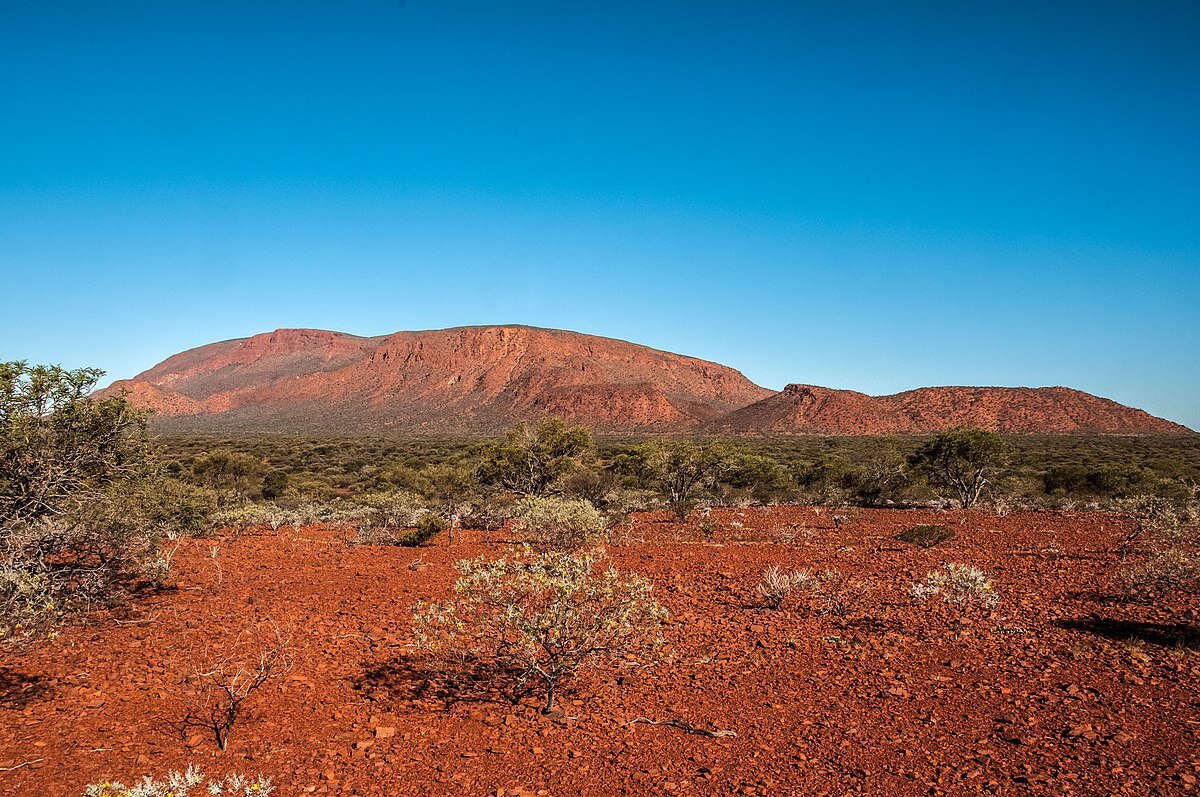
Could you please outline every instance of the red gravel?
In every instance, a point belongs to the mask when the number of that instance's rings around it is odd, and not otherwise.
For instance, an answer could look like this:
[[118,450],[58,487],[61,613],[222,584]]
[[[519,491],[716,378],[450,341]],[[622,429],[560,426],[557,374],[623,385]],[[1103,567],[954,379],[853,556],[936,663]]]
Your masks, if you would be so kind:
[[[344,546],[333,531],[313,527],[294,534],[186,541],[176,557],[177,588],[139,599],[34,651],[8,656],[0,667],[0,771],[0,794],[77,797],[89,780],[131,779],[194,763],[214,775],[230,771],[273,775],[281,795],[674,794],[1195,794],[1200,773],[1200,602],[1180,596],[1153,606],[1112,601],[1119,522],[1107,515],[943,513],[889,510],[857,512],[836,531],[826,510],[783,508],[714,511],[722,527],[711,541],[660,516],[640,516],[609,551],[619,566],[648,576],[671,615],[665,661],[653,668],[594,669],[574,683],[562,719],[542,718],[535,703],[448,702],[405,667],[410,605],[419,598],[446,596],[456,559],[504,547],[473,539],[419,550]],[[291,629],[297,663],[288,681],[269,687],[222,754],[207,739],[184,739],[171,725],[183,715],[190,651],[269,620]],[[790,604],[775,613],[756,608],[754,586],[763,567],[772,564],[837,570],[870,583],[874,589],[848,616],[833,619]],[[1002,600],[994,610],[951,611],[947,605],[913,606],[907,586],[945,560],[977,565],[994,574]],[[925,552],[893,541],[898,530],[931,521],[955,527],[956,538]],[[700,728],[733,730],[736,738],[712,739],[667,726],[629,723],[637,718],[676,719]],[[406,567],[420,552],[422,567]]]

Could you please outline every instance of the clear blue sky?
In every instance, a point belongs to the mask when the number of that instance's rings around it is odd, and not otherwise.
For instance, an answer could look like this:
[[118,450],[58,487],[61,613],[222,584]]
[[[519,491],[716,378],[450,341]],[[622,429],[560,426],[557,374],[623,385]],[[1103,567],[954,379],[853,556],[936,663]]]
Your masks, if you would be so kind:
[[6,0],[0,8],[0,358],[97,366],[125,378],[184,348],[282,327],[316,327],[372,335],[407,329],[508,322],[576,329],[717,360],[772,388],[798,381],[884,393],[930,384],[1072,385],[1200,428],[1200,2],[504,2],[76,2]]

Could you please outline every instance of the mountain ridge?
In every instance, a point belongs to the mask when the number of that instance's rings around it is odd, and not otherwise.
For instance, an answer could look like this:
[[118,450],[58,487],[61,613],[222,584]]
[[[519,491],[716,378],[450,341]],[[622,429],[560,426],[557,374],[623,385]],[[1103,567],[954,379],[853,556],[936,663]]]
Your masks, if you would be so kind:
[[737,370],[720,364],[617,339],[569,331],[513,324],[466,326],[365,337],[330,330],[284,329],[207,344],[175,354],[129,380],[116,381],[99,394],[126,392],[133,403],[154,411],[153,426],[167,432],[282,433],[353,436],[492,433],[516,421],[553,415],[610,434],[837,435],[922,434],[965,424],[1020,434],[1185,434],[1191,429],[1110,400],[1065,387],[1035,388],[949,386],[920,388],[884,397],[797,383],[777,392],[756,385]]

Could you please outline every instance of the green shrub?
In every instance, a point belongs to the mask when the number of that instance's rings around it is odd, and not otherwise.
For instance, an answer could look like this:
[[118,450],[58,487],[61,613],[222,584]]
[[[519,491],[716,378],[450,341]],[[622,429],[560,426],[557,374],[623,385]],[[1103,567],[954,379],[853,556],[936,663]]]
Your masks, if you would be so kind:
[[562,551],[579,550],[601,540],[608,532],[605,516],[587,500],[574,500],[548,497],[524,499],[517,506],[517,528],[521,541],[538,551],[558,550]]
[[896,539],[902,542],[912,544],[924,549],[928,549],[954,537],[954,531],[944,525],[917,525],[902,531],[896,535]]
[[531,681],[542,683],[545,713],[554,710],[559,683],[574,676],[581,667],[602,660],[626,660],[659,644],[659,629],[667,613],[653,598],[651,584],[638,576],[600,568],[597,554],[556,552],[521,558],[490,561],[483,557],[458,562],[461,575],[455,585],[453,598],[443,603],[418,603],[413,614],[415,648],[441,666],[452,668],[481,668],[491,677],[511,677],[519,687]]
[[425,513],[419,520],[416,529],[397,538],[396,544],[405,547],[416,547],[430,540],[438,534],[450,528],[450,522],[441,516],[431,513]]

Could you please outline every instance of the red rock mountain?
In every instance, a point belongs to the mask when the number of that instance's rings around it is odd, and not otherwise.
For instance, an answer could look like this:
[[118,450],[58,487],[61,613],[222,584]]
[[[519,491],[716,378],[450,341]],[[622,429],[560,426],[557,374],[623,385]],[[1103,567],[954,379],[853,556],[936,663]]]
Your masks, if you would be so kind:
[[1134,435],[1191,433],[1190,429],[1116,402],[1066,387],[1025,388],[995,387],[937,387],[921,388],[893,395],[874,397],[853,391],[792,384],[779,393],[731,413],[711,424],[713,431],[734,434],[902,435],[937,432],[958,426],[986,428],[1013,434],[1062,434],[1077,433]]
[[834,434],[859,435],[921,433],[967,424],[1016,433],[1060,433],[1083,432],[1123,434],[1186,433],[1186,428],[1111,401],[1064,388],[925,388],[885,397],[793,384],[778,394],[756,385],[729,367],[621,341],[564,331],[517,326],[481,326],[394,334],[370,338],[317,330],[284,330],[207,345],[175,355],[131,380],[116,382],[102,393],[126,391],[134,403],[155,410],[154,426],[168,432],[285,433],[335,436],[492,433],[517,419],[555,416],[611,433]]
[[155,426],[170,431],[287,432],[330,435],[493,432],[519,418],[559,417],[604,431],[673,432],[693,429],[726,413],[773,394],[728,367],[616,340],[563,331],[516,326],[493,326],[399,333],[371,338],[317,330],[284,330],[207,345],[175,355],[133,379],[113,384],[105,393],[127,389],[133,402],[156,410]]

